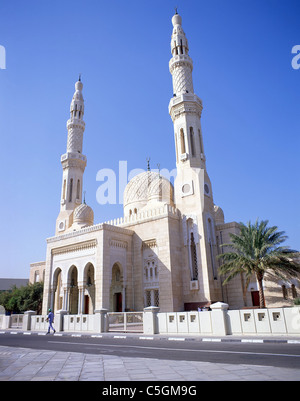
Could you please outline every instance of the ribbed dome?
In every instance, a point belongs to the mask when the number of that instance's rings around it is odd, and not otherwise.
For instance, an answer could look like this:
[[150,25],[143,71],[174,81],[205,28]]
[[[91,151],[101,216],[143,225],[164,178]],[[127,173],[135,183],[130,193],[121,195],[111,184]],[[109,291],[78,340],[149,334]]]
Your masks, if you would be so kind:
[[170,204],[174,207],[173,200],[173,187],[169,180],[161,176],[158,172],[146,171],[134,177],[127,185],[124,192],[124,214],[130,214],[130,209],[134,214],[134,210],[136,212],[147,206],[149,202],[153,203],[153,201],[160,202]]
[[81,203],[74,211],[73,218],[73,222],[78,225],[83,226],[89,226],[94,224],[94,214],[92,208],[85,204],[86,203]]

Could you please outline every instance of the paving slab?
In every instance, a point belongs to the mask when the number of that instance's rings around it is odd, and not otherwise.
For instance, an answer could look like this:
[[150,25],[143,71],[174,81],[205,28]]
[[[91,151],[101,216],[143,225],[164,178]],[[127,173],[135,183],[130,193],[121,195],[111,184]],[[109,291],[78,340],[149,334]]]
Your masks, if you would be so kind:
[[72,352],[35,350],[0,346],[0,381],[105,381],[201,381],[273,381],[277,380],[300,381],[300,370],[296,369],[244,364],[238,365],[219,363],[177,361],[115,356],[102,354],[98,355],[80,354]]

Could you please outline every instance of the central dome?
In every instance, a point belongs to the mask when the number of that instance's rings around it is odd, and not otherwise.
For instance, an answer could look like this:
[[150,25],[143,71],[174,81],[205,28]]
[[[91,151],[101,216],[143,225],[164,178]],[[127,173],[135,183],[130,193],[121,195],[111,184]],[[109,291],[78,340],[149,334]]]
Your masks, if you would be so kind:
[[125,188],[123,200],[124,202],[124,215],[130,215],[138,212],[146,208],[154,208],[157,203],[169,204],[174,206],[173,197],[173,186],[167,178],[161,176],[159,173],[151,171],[146,171],[132,178]]

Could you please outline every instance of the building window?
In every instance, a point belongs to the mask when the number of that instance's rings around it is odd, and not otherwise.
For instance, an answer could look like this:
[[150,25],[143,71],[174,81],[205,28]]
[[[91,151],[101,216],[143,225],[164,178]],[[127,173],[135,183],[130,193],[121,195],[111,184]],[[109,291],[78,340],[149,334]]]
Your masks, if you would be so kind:
[[177,134],[175,134],[175,146],[176,150],[175,148],[176,152],[176,161],[178,164],[178,147],[177,138]]
[[154,281],[158,281],[159,278],[158,275],[157,263],[153,260],[150,260],[145,264],[144,269],[144,280],[145,282]]
[[71,177],[70,182],[69,197],[69,202],[72,202],[72,196],[73,184],[73,180]]
[[200,150],[201,154],[204,154],[203,143],[202,141],[202,137],[200,129],[198,129],[198,133],[199,139]]
[[80,199],[80,181],[78,178],[77,184],[77,188],[76,199]]
[[34,281],[35,283],[39,282],[39,271],[36,271],[35,274]]
[[293,298],[297,298],[297,292],[296,287],[293,283],[291,287],[292,292],[292,296]]
[[213,274],[215,281],[217,278],[217,273],[215,263],[214,249],[215,245],[214,234],[213,227],[213,223],[210,217],[207,221],[208,225],[208,240],[209,244],[211,261]]
[[195,155],[195,150],[194,135],[193,127],[190,127],[190,136],[191,152],[193,158]]
[[181,154],[182,154],[186,153],[185,140],[184,136],[184,132],[182,128],[180,130],[180,136],[181,150]]
[[193,233],[191,233],[190,248],[191,252],[192,266],[192,280],[198,280],[198,269],[197,254],[195,242]]
[[287,289],[285,285],[282,285],[282,291],[283,297],[286,301],[288,297]]
[[63,200],[67,199],[66,198],[66,181],[64,178],[63,187]]
[[157,289],[150,289],[145,291],[145,307],[147,307],[154,306],[159,307],[159,290]]

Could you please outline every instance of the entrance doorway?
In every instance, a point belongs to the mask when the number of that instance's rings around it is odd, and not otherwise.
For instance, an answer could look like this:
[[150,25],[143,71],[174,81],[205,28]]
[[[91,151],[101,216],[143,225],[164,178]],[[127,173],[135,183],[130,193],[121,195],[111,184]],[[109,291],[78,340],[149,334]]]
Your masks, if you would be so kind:
[[259,291],[251,291],[252,302],[253,306],[260,306],[259,295]]
[[89,314],[89,296],[87,295],[85,295],[84,300],[84,314]]
[[115,306],[114,311],[117,312],[122,312],[122,293],[120,292],[114,294],[115,302]]

